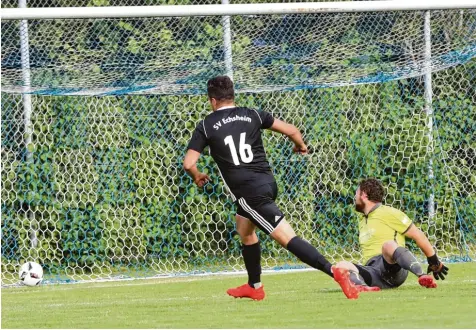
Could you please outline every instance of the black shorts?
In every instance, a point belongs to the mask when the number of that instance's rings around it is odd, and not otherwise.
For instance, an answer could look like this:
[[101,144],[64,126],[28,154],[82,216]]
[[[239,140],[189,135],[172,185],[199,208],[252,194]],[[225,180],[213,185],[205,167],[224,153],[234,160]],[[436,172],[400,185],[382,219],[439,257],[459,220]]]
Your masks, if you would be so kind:
[[378,255],[368,260],[365,266],[354,264],[358,269],[360,274],[365,281],[367,285],[372,286],[376,286],[382,289],[387,289],[394,288],[398,287],[403,284],[406,279],[408,275],[408,271],[402,268],[397,264],[390,264],[386,262],[382,255]]
[[243,197],[238,198],[236,202],[237,208],[237,215],[247,218],[263,231],[267,234],[271,234],[284,217],[284,215],[275,203],[275,199],[277,198],[278,190],[276,182],[275,182],[256,187],[253,193]]

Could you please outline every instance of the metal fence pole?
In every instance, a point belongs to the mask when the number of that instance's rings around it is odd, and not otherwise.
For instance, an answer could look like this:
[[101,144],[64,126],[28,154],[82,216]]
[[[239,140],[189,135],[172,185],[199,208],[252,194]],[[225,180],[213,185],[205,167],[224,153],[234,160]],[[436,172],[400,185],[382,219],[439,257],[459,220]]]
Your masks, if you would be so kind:
[[433,118],[432,95],[432,80],[431,57],[431,14],[429,10],[425,12],[424,21],[425,68],[424,81],[424,85],[425,91],[424,95],[425,99],[425,110],[427,118],[427,128],[428,144],[427,151],[430,157],[428,167],[428,177],[431,183],[430,187],[431,191],[428,203],[428,214],[430,223],[433,219],[435,214],[434,190],[433,181],[434,177],[433,164],[433,154],[434,150],[433,133]]
[[[28,21],[23,19],[20,23],[20,40],[21,60],[23,84],[22,88],[23,90],[22,97],[24,114],[23,112],[24,125],[25,153],[26,162],[30,164],[33,160],[33,154],[30,148],[32,144],[33,129],[31,120],[32,112],[32,106],[31,95],[29,91],[31,84],[30,68],[29,47]],[[38,243],[37,234],[37,225],[32,211],[28,210],[28,216],[31,222],[31,227],[30,238],[32,247],[37,247]],[[27,0],[19,0],[18,5],[19,8],[27,8]]]
[[[224,44],[224,56],[226,73],[228,77],[233,80],[233,71],[232,50],[231,33],[230,16],[223,16],[222,19],[223,28],[224,36],[223,34]],[[229,0],[222,0],[222,5],[229,5]]]

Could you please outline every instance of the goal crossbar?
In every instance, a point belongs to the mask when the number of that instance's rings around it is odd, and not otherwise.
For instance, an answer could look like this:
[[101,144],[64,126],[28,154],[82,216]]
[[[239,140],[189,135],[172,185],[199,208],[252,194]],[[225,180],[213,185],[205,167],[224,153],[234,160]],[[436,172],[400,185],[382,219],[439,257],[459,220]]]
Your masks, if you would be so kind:
[[406,11],[429,10],[468,9],[476,9],[476,0],[470,0],[422,0],[418,1],[410,0],[398,0],[394,1],[367,1],[288,3],[229,4],[225,5],[184,5],[100,7],[73,7],[51,8],[13,8],[1,9],[1,20],[36,19],[69,19],[102,18],[141,17],[171,17],[204,16],[262,15],[285,14],[326,13],[384,11]]

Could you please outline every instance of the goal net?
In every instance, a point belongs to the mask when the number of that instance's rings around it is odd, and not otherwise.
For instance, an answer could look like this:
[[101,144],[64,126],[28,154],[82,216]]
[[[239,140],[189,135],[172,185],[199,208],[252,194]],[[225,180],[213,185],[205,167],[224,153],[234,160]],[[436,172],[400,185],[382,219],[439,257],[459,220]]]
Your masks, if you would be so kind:
[[[308,240],[332,261],[349,260],[362,262],[358,244],[358,215],[354,210],[353,199],[358,182],[365,177],[378,177],[387,188],[385,202],[406,212],[427,235],[441,257],[448,261],[471,261],[476,256],[476,9],[256,15],[231,15],[228,20],[221,16],[2,20],[1,169],[1,255],[2,285],[17,283],[16,270],[24,261],[36,261],[43,265],[49,281],[65,281],[126,278],[243,270],[239,238],[235,230],[233,204],[209,154],[202,155],[199,164],[213,179],[204,189],[197,189],[181,168],[186,145],[197,122],[210,112],[206,91],[206,80],[220,74],[233,74],[239,105],[265,110],[299,127],[313,153],[307,156],[292,155],[290,143],[283,137],[265,131],[264,145],[279,186],[278,204],[299,235]],[[298,261],[260,232],[264,269],[302,267]]]

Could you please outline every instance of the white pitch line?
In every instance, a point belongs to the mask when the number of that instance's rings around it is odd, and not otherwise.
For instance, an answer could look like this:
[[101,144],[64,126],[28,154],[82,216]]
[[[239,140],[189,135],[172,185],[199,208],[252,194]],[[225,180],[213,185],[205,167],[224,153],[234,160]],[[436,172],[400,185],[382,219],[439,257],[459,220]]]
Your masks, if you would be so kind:
[[[75,288],[76,285],[81,284],[93,284],[89,286],[81,286],[81,288],[103,288],[119,286],[128,286],[151,285],[171,283],[193,282],[194,281],[219,279],[233,277],[239,277],[247,274],[246,271],[235,271],[231,272],[204,273],[198,274],[174,275],[168,275],[139,278],[115,278],[91,280],[79,280],[75,282],[63,283],[54,283],[42,285],[41,287],[47,287],[56,288],[57,291],[69,290]],[[298,269],[263,270],[262,273],[269,275],[274,275],[312,271],[317,271],[312,268],[300,268]],[[2,289],[17,288],[22,288],[25,286],[11,285],[2,287]],[[59,286],[67,286],[59,290]],[[10,293],[19,292],[25,292],[23,291],[13,291]],[[39,291],[30,291],[33,292],[45,292],[44,291]],[[144,282],[146,281],[154,281],[152,282]]]

